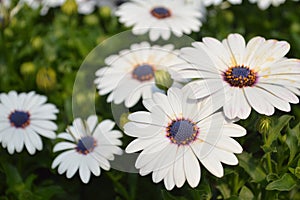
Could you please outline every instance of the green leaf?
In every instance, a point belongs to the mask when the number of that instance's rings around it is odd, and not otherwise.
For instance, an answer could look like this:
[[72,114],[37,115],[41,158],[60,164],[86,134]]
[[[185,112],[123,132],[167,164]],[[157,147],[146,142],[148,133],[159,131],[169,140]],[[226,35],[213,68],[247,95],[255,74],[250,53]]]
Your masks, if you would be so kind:
[[286,191],[290,191],[296,184],[296,182],[290,174],[286,173],[281,177],[281,178],[270,183],[266,186],[266,190],[271,190]]
[[56,195],[59,195],[64,194],[64,190],[59,186],[54,185],[50,185],[50,186],[41,187],[36,190],[35,193],[38,197],[39,196],[41,200],[49,200]]
[[254,196],[251,190],[245,186],[243,186],[239,194],[240,199],[246,200],[250,200],[254,199]]
[[2,163],[3,170],[6,176],[6,180],[7,184],[10,188],[14,188],[18,185],[24,184],[21,176],[18,171],[16,167],[8,163]]
[[264,180],[266,176],[265,172],[263,170],[258,164],[256,160],[252,157],[252,155],[245,152],[239,155],[238,156],[239,161],[239,165],[248,173],[255,183],[256,182],[260,182]]
[[289,158],[288,165],[292,162],[294,158],[297,153],[298,149],[298,140],[297,135],[299,134],[300,130],[299,128],[300,124],[300,123],[297,125],[292,129],[289,127],[288,126],[287,133],[286,143],[289,148],[290,152],[290,156]]
[[276,180],[280,177],[277,176],[279,175],[275,173],[271,173],[267,175],[266,180],[269,182]]
[[162,199],[165,200],[188,200],[184,197],[180,197],[171,195],[170,192],[169,192],[165,190],[161,190],[162,195]]
[[287,125],[288,125],[289,121],[295,117],[288,115],[284,115],[280,117],[275,124],[275,126],[274,126],[269,130],[268,135],[268,137],[265,146],[270,147],[273,142],[274,141],[278,138],[282,129]]
[[221,184],[220,184],[217,186],[216,187],[221,193],[223,197],[223,199],[227,199],[230,198],[231,194],[231,191],[228,185],[224,183],[223,183]]

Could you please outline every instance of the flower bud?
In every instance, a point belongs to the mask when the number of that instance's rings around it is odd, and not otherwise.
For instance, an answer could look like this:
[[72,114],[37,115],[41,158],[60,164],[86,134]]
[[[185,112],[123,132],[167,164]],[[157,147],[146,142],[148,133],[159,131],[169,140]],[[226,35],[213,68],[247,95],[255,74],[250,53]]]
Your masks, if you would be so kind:
[[36,68],[37,67],[33,64],[35,63],[30,62],[26,62],[22,64],[20,68],[20,71],[23,76],[26,76],[31,75],[35,72]]
[[121,115],[119,121],[120,128],[123,129],[124,125],[131,120],[128,119],[128,117],[130,113],[124,113],[122,114]]
[[111,8],[108,6],[104,6],[100,7],[99,13],[102,19],[107,19],[111,17]]
[[158,70],[156,71],[155,72],[155,81],[156,85],[159,89],[166,90],[171,87],[173,83],[173,79],[172,79],[170,74],[166,71],[162,70]]
[[39,50],[40,50],[43,45],[43,41],[41,37],[39,36],[35,37],[31,39],[31,44],[34,49]]
[[62,12],[68,15],[71,15],[77,13],[77,9],[78,7],[76,2],[74,1],[76,0],[66,0],[64,4],[61,7]]
[[268,133],[269,129],[270,131],[271,123],[271,119],[268,117],[262,117],[259,122],[258,125],[258,132],[262,134],[264,134]]
[[39,70],[36,77],[36,83],[39,89],[41,90],[48,91],[54,89],[56,85],[56,73],[52,68],[46,67],[44,67],[40,69]]

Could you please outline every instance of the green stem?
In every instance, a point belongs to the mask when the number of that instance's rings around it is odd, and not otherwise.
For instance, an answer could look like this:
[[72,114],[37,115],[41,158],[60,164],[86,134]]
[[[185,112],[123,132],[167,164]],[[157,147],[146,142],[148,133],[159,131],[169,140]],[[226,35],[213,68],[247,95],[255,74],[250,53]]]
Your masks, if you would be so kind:
[[[267,154],[266,152],[267,165],[269,174],[270,172],[271,174],[273,170],[272,169],[271,154],[269,151]],[[267,133],[264,133],[263,136],[264,142],[266,145],[267,141]]]

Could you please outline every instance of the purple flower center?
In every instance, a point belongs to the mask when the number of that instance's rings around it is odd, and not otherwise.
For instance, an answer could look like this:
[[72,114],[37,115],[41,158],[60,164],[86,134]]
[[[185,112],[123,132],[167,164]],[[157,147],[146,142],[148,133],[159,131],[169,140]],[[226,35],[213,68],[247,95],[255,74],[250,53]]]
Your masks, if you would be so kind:
[[76,149],[76,151],[81,154],[87,155],[89,153],[93,151],[97,144],[95,139],[93,137],[89,136],[86,136],[82,138],[78,141]]
[[168,9],[164,7],[160,6],[158,7],[156,7],[151,10],[151,12],[152,16],[156,17],[158,19],[162,19],[167,18],[171,16],[171,11]]
[[13,112],[8,116],[10,117],[8,117],[11,124],[13,126],[16,128],[26,128],[30,123],[30,116],[29,112],[19,111],[17,110]]
[[250,67],[240,66],[229,67],[223,74],[224,78],[224,80],[227,82],[233,87],[237,87],[241,88],[249,86],[253,86],[256,82],[257,78],[257,73],[252,70],[248,68]]
[[138,80],[140,81],[144,81],[151,80],[154,76],[154,70],[152,66],[148,64],[143,64],[138,66],[133,70],[132,75],[133,78]]
[[185,145],[190,143],[195,140],[199,132],[199,128],[192,122],[190,120],[182,119],[178,119],[172,121],[167,128],[167,136],[171,141],[172,143],[180,145]]

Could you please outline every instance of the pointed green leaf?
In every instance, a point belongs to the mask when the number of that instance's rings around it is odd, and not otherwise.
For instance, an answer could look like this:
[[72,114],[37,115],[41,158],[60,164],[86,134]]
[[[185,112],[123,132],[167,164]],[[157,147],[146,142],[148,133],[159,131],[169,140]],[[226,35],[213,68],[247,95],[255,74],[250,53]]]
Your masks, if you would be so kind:
[[296,184],[296,182],[290,174],[286,173],[281,177],[281,178],[270,183],[266,186],[266,190],[271,190],[286,191],[290,191]]
[[265,179],[266,175],[262,168],[258,165],[257,161],[253,158],[252,159],[252,155],[245,152],[241,153],[243,154],[238,155],[239,163],[239,164],[250,176],[253,180],[255,182],[260,182]]
[[254,199],[254,196],[251,190],[245,186],[243,186],[239,194],[240,199],[246,200],[250,200]]
[[290,156],[289,158],[288,165],[292,162],[294,158],[297,153],[298,149],[298,144],[297,133],[298,135],[300,131],[299,127],[300,123],[297,125],[292,129],[288,127],[287,132],[287,134],[286,143],[289,148],[290,152]]
[[275,124],[276,125],[272,127],[268,133],[268,136],[267,141],[265,145],[268,147],[270,147],[274,140],[275,141],[277,139],[281,131],[289,122],[294,117],[289,115],[284,115],[280,117]]

